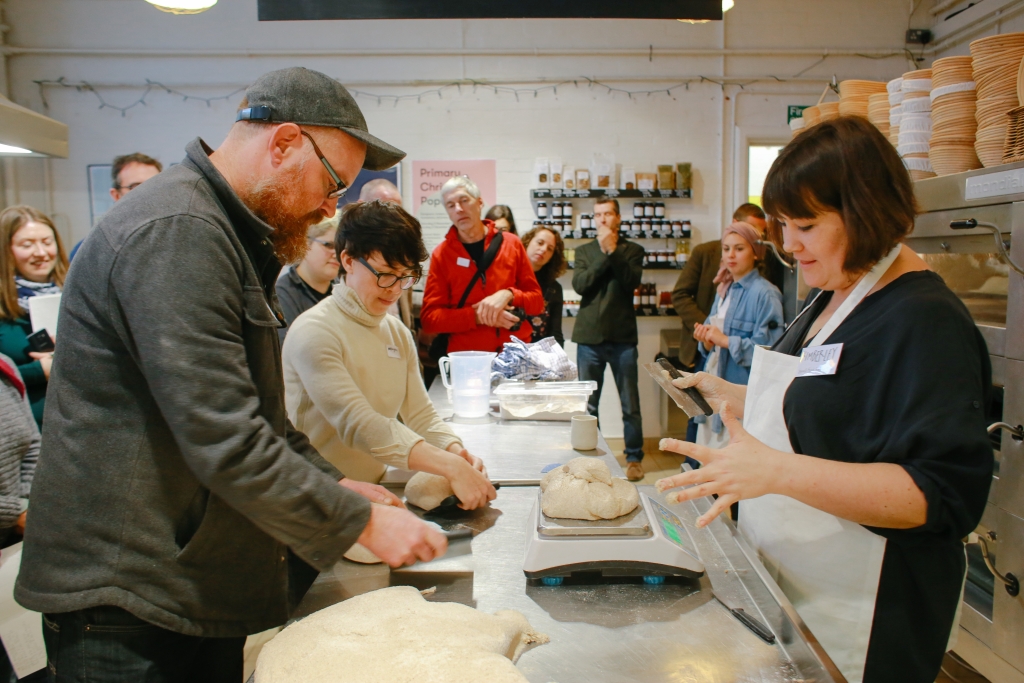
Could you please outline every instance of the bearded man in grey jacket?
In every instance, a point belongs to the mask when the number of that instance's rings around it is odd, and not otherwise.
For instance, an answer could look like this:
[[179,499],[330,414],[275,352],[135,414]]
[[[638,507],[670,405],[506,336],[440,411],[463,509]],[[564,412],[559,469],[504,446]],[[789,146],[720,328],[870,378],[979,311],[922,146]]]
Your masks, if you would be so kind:
[[64,290],[42,444],[16,597],[23,606],[44,613],[44,636],[51,675],[58,681],[89,681],[240,682],[244,636],[284,623],[308,580],[308,568],[329,569],[356,540],[394,567],[442,555],[446,540],[421,522],[384,488],[351,481],[323,459],[287,420],[277,327],[283,322],[274,286],[282,265],[302,257],[308,226],[334,214],[337,200],[361,168],[386,169],[405,155],[370,134],[356,102],[339,83],[318,72],[297,68],[268,73],[250,86],[228,137],[215,152],[198,138],[187,146],[185,161],[145,183],[112,208],[79,250]]

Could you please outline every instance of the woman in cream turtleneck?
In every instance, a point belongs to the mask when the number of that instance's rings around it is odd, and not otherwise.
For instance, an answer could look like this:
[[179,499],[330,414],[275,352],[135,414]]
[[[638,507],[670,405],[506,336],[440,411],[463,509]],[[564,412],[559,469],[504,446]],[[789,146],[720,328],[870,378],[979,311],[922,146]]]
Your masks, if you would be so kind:
[[378,201],[348,205],[338,227],[335,245],[344,277],[334,288],[330,296],[298,317],[292,324],[282,350],[288,415],[297,429],[305,433],[321,455],[352,479],[377,483],[388,466],[441,475],[448,479],[463,508],[474,509],[485,505],[497,496],[480,459],[470,454],[450,427],[440,419],[429,399],[419,369],[416,344],[410,331],[386,310],[421,277],[421,264],[427,257],[418,221],[397,205]]

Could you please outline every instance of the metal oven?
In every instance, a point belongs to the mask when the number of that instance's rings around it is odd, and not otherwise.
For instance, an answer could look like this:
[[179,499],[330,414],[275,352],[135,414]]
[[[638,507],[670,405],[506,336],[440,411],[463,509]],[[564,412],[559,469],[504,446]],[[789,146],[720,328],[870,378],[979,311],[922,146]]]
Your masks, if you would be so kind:
[[968,575],[964,593],[960,628],[954,652],[994,683],[1024,683],[1024,602],[1018,581],[1024,578],[1024,337],[1024,279],[1017,265],[1024,265],[1024,162],[921,181],[914,184],[921,211],[908,244],[930,264],[967,306],[986,341],[992,362],[996,399],[989,416],[991,438],[997,453],[993,484],[983,521],[968,542]]

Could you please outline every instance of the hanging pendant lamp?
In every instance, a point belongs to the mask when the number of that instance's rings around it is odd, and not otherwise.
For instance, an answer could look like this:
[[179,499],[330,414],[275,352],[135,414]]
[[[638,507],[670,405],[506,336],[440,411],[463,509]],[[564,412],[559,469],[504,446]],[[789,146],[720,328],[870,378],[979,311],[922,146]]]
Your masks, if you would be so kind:
[[217,3],[217,0],[145,0],[156,8],[162,11],[174,14],[197,14],[209,9]]

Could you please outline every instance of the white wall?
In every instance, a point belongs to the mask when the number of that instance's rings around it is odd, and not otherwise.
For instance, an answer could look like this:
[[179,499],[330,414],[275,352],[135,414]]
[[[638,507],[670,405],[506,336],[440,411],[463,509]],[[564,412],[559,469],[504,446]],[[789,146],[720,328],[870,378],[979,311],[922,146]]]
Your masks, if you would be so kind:
[[[360,90],[384,94],[411,95],[434,87],[430,83],[470,79],[519,83],[520,88],[590,76],[627,90],[654,90],[704,75],[727,84],[699,83],[664,94],[631,98],[584,86],[516,97],[465,88],[396,104],[360,97],[371,131],[408,152],[410,159],[496,158],[499,201],[511,205],[522,224],[533,218],[528,198],[533,158],[559,155],[566,164],[585,165],[593,152],[611,152],[619,162],[653,171],[656,164],[690,160],[696,172],[693,202],[676,205],[676,215],[692,220],[698,239],[716,239],[723,221],[746,196],[745,143],[787,140],[786,104],[814,104],[829,77],[890,79],[909,69],[904,56],[879,57],[902,49],[910,2],[888,0],[739,0],[724,22],[696,26],[670,21],[500,21],[256,22],[256,0],[222,0],[212,10],[192,17],[162,14],[141,0],[6,0],[6,42],[16,49],[5,58],[11,99],[69,124],[71,155],[67,160],[23,160],[7,165],[4,177],[7,203],[29,202],[53,214],[66,239],[77,242],[90,230],[86,165],[109,162],[114,155],[141,150],[167,163],[180,160],[185,143],[199,135],[216,146],[229,128],[239,96],[207,105],[157,91],[125,114],[101,108],[93,92],[36,86],[36,80],[88,81],[110,102],[123,107],[141,97],[146,78],[203,98],[225,94],[274,68],[299,64],[323,71]],[[657,436],[657,412],[645,403],[645,433]],[[877,58],[833,55],[819,62],[825,51],[867,52]],[[520,54],[479,54],[475,50],[520,50]],[[764,54],[726,55],[724,50],[762,50]],[[710,51],[697,56],[665,52],[684,49]]]

